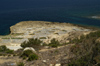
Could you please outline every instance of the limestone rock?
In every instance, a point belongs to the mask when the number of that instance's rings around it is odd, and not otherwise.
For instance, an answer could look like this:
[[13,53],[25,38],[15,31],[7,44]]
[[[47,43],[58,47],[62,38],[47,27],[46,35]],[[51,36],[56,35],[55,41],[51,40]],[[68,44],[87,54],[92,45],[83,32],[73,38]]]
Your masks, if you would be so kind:
[[11,34],[16,33],[26,33],[26,31],[31,32],[32,28],[33,29],[35,30],[35,26],[37,28],[41,27],[42,28],[44,26],[46,28],[51,26],[52,27],[56,26],[54,25],[59,26],[64,26],[62,27],[66,26],[73,25],[69,23],[61,23],[53,22],[39,21],[22,21],[24,22],[20,22],[10,27]]
[[37,51],[33,48],[31,47],[27,47],[23,50],[25,51],[26,50],[33,50],[31,51],[35,52]]
[[61,66],[61,64],[55,64],[55,66]]
[[44,60],[42,61],[45,63],[48,61]]

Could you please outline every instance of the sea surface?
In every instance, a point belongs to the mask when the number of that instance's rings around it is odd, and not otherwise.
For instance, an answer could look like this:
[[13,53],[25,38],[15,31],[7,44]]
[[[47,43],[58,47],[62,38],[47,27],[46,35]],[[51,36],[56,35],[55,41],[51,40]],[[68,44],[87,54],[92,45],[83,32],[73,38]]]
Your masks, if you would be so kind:
[[0,35],[4,35],[9,34],[9,27],[21,21],[31,21],[29,20],[36,21],[44,21],[61,22],[67,22],[75,24],[80,24],[84,25],[93,26],[100,27],[100,20],[98,19],[86,18],[89,16],[100,15],[100,0],[0,0]]

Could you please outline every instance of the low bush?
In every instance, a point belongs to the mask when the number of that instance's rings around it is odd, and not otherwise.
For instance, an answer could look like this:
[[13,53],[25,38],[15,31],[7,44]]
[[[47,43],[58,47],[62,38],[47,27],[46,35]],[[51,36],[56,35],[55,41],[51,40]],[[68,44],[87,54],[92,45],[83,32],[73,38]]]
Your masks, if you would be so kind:
[[36,54],[31,50],[26,50],[22,53],[21,57],[24,59],[27,59],[28,57],[28,61],[37,60],[38,59],[38,55]]
[[12,50],[8,49],[5,45],[1,45],[3,46],[0,46],[0,53],[5,54],[13,54],[14,52],[14,50]]
[[28,47],[32,47],[36,49],[37,51],[41,46],[42,41],[38,39],[31,38],[29,39],[27,40],[29,41],[24,41],[21,45],[21,47],[25,48]]
[[4,45],[3,45],[1,46],[0,47],[0,52],[3,52],[9,49]]
[[26,50],[22,53],[21,57],[30,57],[28,56],[34,52],[31,50]]
[[17,62],[17,66],[24,66],[24,63],[23,62],[19,62],[18,64]]
[[78,38],[71,41],[75,44],[75,45],[70,48],[70,50],[75,56],[76,57],[72,59],[70,63],[69,62],[67,66],[100,66],[100,42],[96,40],[99,38],[100,38],[100,31],[95,31],[97,32],[92,32],[89,34],[85,36],[81,36],[79,40]]
[[9,50],[9,48],[6,52],[6,53],[11,54],[15,53],[14,52],[14,50]]
[[52,47],[58,47],[60,44],[58,40],[54,39],[52,39],[50,43],[48,45]]
[[33,53],[34,54],[29,55],[28,61],[37,60],[38,58],[38,56],[37,55]]

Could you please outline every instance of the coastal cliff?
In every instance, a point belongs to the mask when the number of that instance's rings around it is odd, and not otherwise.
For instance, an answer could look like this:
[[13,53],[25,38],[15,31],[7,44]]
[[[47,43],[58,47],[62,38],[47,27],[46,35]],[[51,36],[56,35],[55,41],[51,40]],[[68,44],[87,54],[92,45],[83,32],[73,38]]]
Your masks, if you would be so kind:
[[10,27],[10,30],[12,34],[15,33],[24,33],[28,30],[33,30],[31,29],[35,30],[35,28],[39,28],[46,27],[44,28],[53,27],[59,26],[59,27],[72,26],[72,24],[68,23],[63,23],[53,22],[39,21],[22,21],[24,22],[20,22]]
[[90,30],[89,29],[85,29],[85,28],[73,25],[74,24],[66,23],[53,22],[39,21],[22,21],[24,22],[20,22],[10,27],[11,35],[16,35],[16,37],[21,38],[28,38],[26,39],[31,38],[36,38],[40,39],[45,42],[48,43],[49,43],[51,39],[55,38],[60,41],[63,42],[67,42],[70,40],[67,40],[73,38],[71,37],[75,38],[76,36],[80,36],[81,34],[85,34],[90,32]]
[[[93,31],[90,29],[85,28],[80,26],[77,26],[73,24],[67,23],[52,22],[40,21],[24,21],[20,22],[10,27],[10,29],[11,33],[8,35],[4,36],[0,36],[0,45],[4,45],[8,47],[7,48],[14,50],[16,52],[17,50],[19,54],[19,49],[20,51],[22,47],[21,44],[22,44],[26,41],[29,41],[29,39],[37,39],[41,41],[42,41],[42,47],[40,48],[34,48],[33,46],[34,50],[38,49],[39,50],[35,52],[40,56],[39,60],[33,61],[35,62],[34,64],[35,66],[39,65],[46,66],[52,65],[52,64],[56,66],[57,64],[60,66],[61,64],[61,63],[65,63],[64,64],[69,62],[69,59],[75,57],[75,55],[74,54],[70,52],[70,48],[74,47],[75,44],[71,43],[70,41],[75,39],[77,38],[76,42],[77,40],[78,42],[78,38],[79,39],[81,35],[86,35]],[[52,39],[56,39],[54,41],[60,44],[59,47],[55,48],[50,47],[49,45],[52,41]],[[1,64],[5,63],[5,61],[8,62],[12,61],[12,62],[16,63],[16,60],[13,61],[12,57],[12,55],[9,59],[10,59],[10,61],[8,60],[4,60],[7,58],[4,58],[5,59],[0,61],[4,61]],[[13,58],[17,58],[17,61],[21,60],[22,62],[23,60],[24,59],[20,59],[17,55],[16,57],[13,57]],[[29,66],[30,62],[25,61],[25,66]],[[35,42],[31,43],[34,44],[34,43]],[[4,57],[0,57],[1,58],[2,58]],[[60,65],[59,64],[60,63]]]

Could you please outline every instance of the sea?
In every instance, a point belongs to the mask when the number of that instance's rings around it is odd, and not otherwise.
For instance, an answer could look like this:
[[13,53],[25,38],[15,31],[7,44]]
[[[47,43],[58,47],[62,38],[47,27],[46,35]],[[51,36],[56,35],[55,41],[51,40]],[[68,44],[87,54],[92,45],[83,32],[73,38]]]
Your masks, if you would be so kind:
[[93,16],[100,15],[100,0],[0,0],[0,35],[5,35],[9,34],[10,30],[9,32],[9,27],[21,21],[44,21],[59,22],[63,22],[77,24],[86,25],[91,26],[100,27],[100,19],[87,18],[90,16]]

